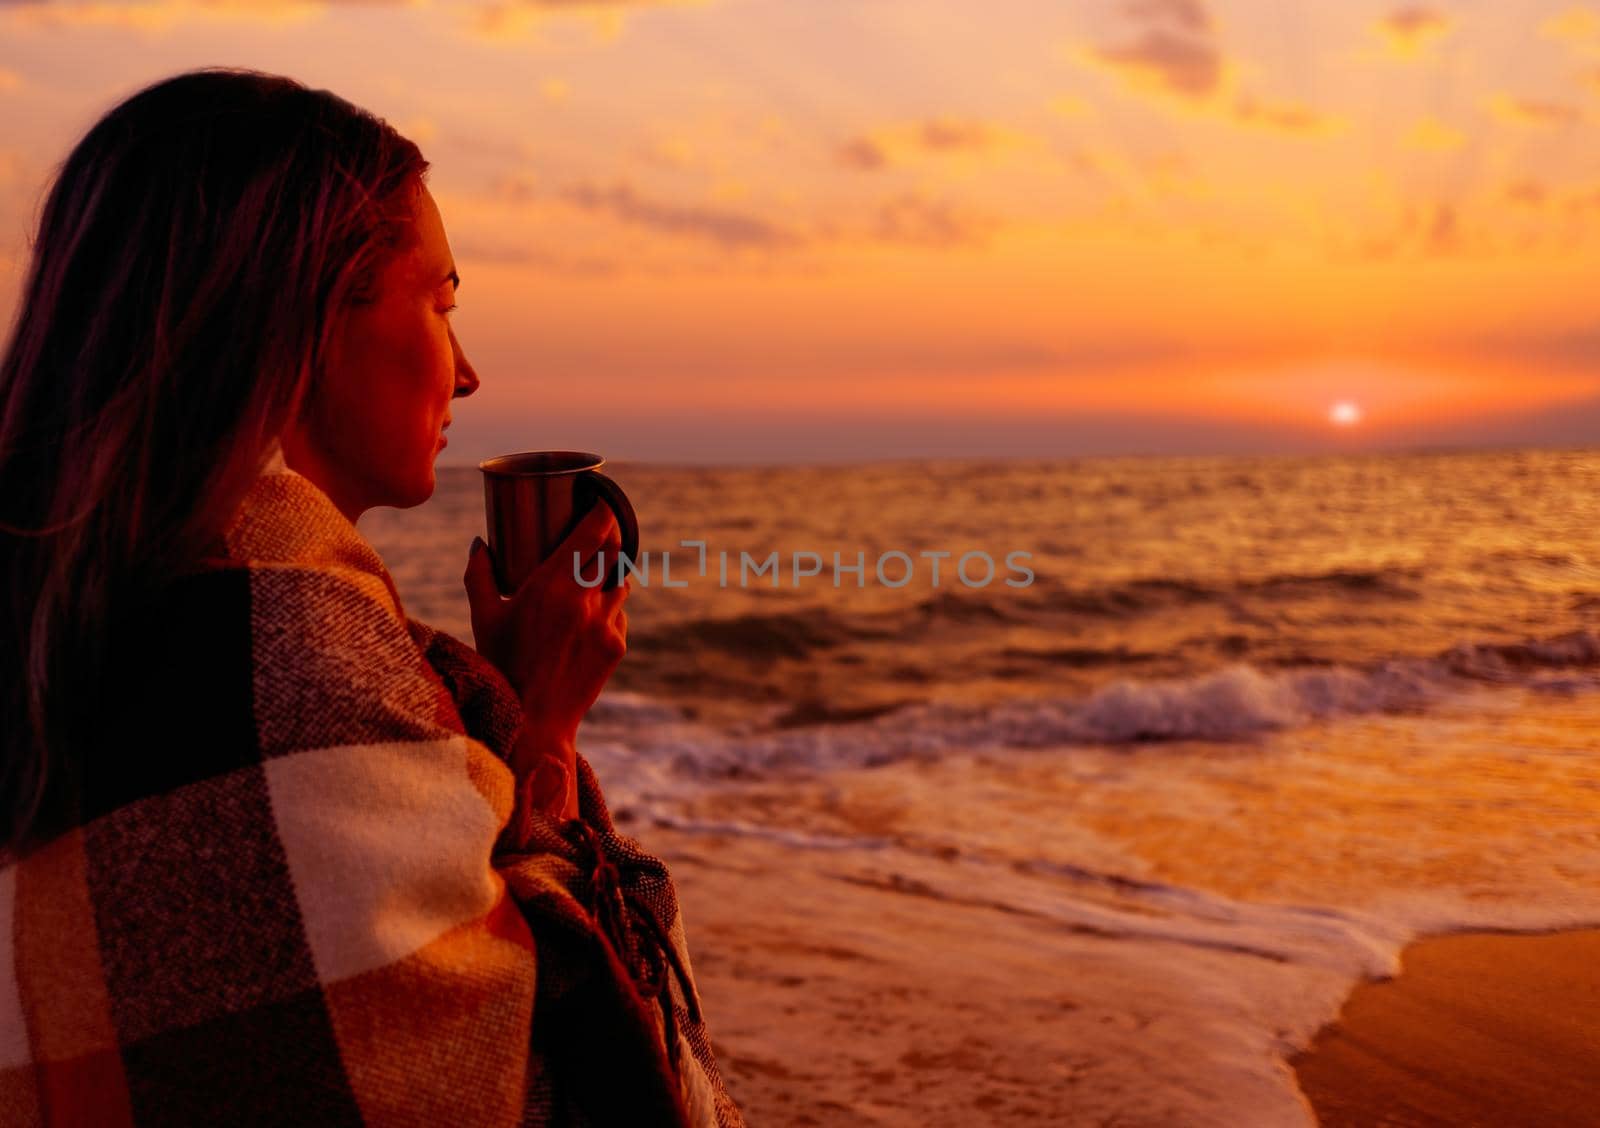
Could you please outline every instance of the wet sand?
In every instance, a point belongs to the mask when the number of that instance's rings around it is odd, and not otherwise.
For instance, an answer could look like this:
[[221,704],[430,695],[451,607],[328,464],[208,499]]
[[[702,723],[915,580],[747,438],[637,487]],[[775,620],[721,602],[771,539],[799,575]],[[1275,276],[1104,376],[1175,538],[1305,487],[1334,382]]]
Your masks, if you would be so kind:
[[1303,1089],[1325,1126],[1600,1125],[1600,931],[1533,935],[1467,934],[1422,940],[1405,950],[1401,975],[1387,982],[1363,984],[1354,991],[1336,1024],[1319,1035],[1310,1052],[1293,1063]]
[[[750,1125],[837,1128],[970,1128],[974,1125],[1236,1128],[1241,1124],[1309,1126],[1310,1114],[1281,1058],[1269,1073],[1274,1056],[1270,1031],[1245,1041],[1190,1029],[1180,1013],[1193,1005],[1192,983],[1151,968],[1127,939],[1049,924],[1023,912],[996,910],[975,888],[969,901],[932,896],[912,878],[862,874],[858,864],[768,841],[648,827],[642,840],[671,866],[682,904],[691,957],[718,1061]],[[1311,976],[1289,965],[1258,960],[1271,996],[1315,994],[1332,1015],[1348,989],[1341,975]],[[1197,965],[1213,983],[1229,983],[1241,956],[1174,944],[1171,959]]]
[[[1225,1052],[1213,1060],[1194,1060],[1184,1076],[1172,1072],[1182,1058],[1211,1059],[1215,1043],[1188,1041],[1178,1053],[1159,1036],[1180,1003],[1144,972],[1123,982],[1144,1001],[1128,1010],[1104,1008],[1105,991],[1085,986],[1127,975],[1125,940],[1042,931],[1024,916],[920,896],[914,883],[844,879],[826,857],[796,855],[789,847],[714,834],[682,834],[659,826],[645,830],[646,843],[668,861],[678,882],[691,951],[718,1057],[733,1095],[751,1123],[803,1126],[879,1125],[888,1128],[999,1125],[1600,1126],[1600,931],[1536,935],[1464,934],[1413,943],[1405,952],[1401,976],[1358,986],[1310,1051],[1284,1064],[1279,1100],[1239,1075]],[[1330,1015],[1344,997],[1348,981],[1287,976],[1275,990],[1325,995]],[[1211,1092],[1212,1116],[1169,1102],[1164,1095],[1201,1085]],[[1219,983],[1232,974],[1237,965],[1221,961],[1214,968]],[[1173,959],[1207,958],[1175,947]]]
[[1081,1066],[1064,1047],[1077,1039],[1061,1028],[1077,1008],[1070,985],[1018,1000],[1016,982],[1056,983],[1038,955],[1002,920],[978,920],[916,895],[854,885],[827,875],[828,864],[769,843],[710,835],[683,835],[651,826],[643,838],[672,868],[684,915],[691,960],[721,1070],[749,1125],[968,1128],[974,1124],[1070,1124]]
[[[967,1128],[974,1124],[1213,1128],[1307,1128],[1314,1125],[1600,1125],[1600,932],[1465,934],[1421,941],[1403,950],[1403,972],[1390,982],[1355,985],[1358,977],[1391,966],[1389,940],[1374,932],[1371,952],[1333,916],[1255,917],[1253,904],[1336,904],[1378,871],[1386,888],[1449,888],[1466,860],[1485,869],[1472,880],[1494,897],[1493,855],[1454,850],[1451,874],[1405,869],[1445,855],[1444,849],[1393,850],[1316,873],[1317,841],[1391,841],[1365,798],[1330,789],[1284,804],[1292,789],[1239,789],[1221,809],[1206,796],[1254,770],[1250,759],[1179,760],[1204,767],[1194,788],[1174,790],[1196,813],[1156,808],[1141,774],[1122,792],[1108,782],[1129,752],[1099,763],[1080,753],[1073,774],[1022,759],[952,758],[831,773],[824,779],[730,784],[683,809],[683,830],[657,819],[618,822],[668,863],[678,885],[696,978],[729,1088],[753,1125]],[[1064,873],[984,862],[998,835],[1014,858],[1029,855],[1018,835],[1037,836],[1040,856],[1085,857],[1089,874],[1132,872],[1171,884],[1182,909]],[[1093,853],[1094,840],[1050,837],[1092,824],[1105,840],[1132,844],[1148,871]],[[1333,825],[1287,860],[1260,844],[1293,839],[1320,805]],[[1592,792],[1574,786],[1571,820],[1575,851],[1592,832]],[[981,786],[999,776],[1028,803],[1000,807]],[[1395,741],[1341,735],[1342,747],[1394,749]],[[1573,758],[1592,762],[1590,746],[1574,742]],[[1129,794],[1153,808],[1141,822]],[[970,837],[981,845],[963,854],[953,845]],[[1410,841],[1433,842],[1407,823]],[[861,846],[890,838],[901,848]]]

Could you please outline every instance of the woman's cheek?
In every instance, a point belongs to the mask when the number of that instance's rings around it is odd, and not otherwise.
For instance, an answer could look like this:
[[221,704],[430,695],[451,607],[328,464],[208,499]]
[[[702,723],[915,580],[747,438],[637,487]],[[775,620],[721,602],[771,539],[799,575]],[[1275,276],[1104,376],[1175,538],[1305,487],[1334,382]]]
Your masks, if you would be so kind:
[[[430,326],[423,325],[405,338],[402,355],[396,358],[402,382],[390,389],[391,395],[411,399],[413,409],[430,408],[437,399],[439,387],[449,371],[451,356],[447,334]],[[432,315],[435,321],[439,320],[437,315]]]
[[442,327],[436,341],[435,358],[436,387],[442,392],[443,399],[447,401],[453,397],[455,382],[455,351],[449,330],[449,326],[446,322]]

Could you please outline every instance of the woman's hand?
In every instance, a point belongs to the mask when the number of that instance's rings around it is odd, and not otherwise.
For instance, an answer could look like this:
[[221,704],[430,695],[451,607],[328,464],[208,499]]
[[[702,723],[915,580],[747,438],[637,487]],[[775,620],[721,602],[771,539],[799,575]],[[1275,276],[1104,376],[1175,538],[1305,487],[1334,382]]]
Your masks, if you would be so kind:
[[593,575],[593,555],[603,550],[607,571],[614,569],[621,549],[620,532],[610,507],[601,502],[587,514],[551,556],[530,573],[511,597],[502,597],[495,582],[490,551],[480,539],[475,539],[464,579],[469,601],[476,648],[505,675],[522,699],[525,721],[512,766],[518,782],[533,788],[533,800],[568,817],[576,816],[575,765],[576,733],[583,718],[626,653],[626,617],[624,604],[631,585],[626,581],[610,591],[579,585],[573,574],[574,553],[583,564],[582,575]]

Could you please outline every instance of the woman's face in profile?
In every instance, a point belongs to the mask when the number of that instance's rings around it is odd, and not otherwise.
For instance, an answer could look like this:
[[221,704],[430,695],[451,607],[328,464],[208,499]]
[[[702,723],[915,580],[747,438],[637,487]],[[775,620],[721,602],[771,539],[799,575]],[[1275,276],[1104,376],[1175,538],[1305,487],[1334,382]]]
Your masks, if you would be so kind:
[[479,383],[455,336],[449,320],[459,279],[439,211],[430,191],[423,185],[415,202],[416,244],[390,259],[375,280],[375,300],[351,307],[332,344],[324,373],[300,419],[285,431],[283,445],[287,465],[316,482],[351,521],[374,506],[411,507],[426,501],[435,488],[434,462],[444,444],[443,429],[449,423],[452,397],[474,391]]

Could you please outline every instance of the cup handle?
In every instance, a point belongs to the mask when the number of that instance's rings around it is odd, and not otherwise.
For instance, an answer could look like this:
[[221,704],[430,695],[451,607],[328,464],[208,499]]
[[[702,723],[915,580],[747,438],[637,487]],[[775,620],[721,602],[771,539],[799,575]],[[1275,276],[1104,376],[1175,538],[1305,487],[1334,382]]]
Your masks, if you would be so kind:
[[[639,529],[636,515],[631,503],[619,485],[599,471],[590,470],[584,472],[585,478],[591,483],[600,500],[605,502],[614,511],[621,534],[621,554],[631,563],[637,561],[639,549]],[[621,567],[614,563],[609,569],[602,590],[611,590],[617,587]]]

